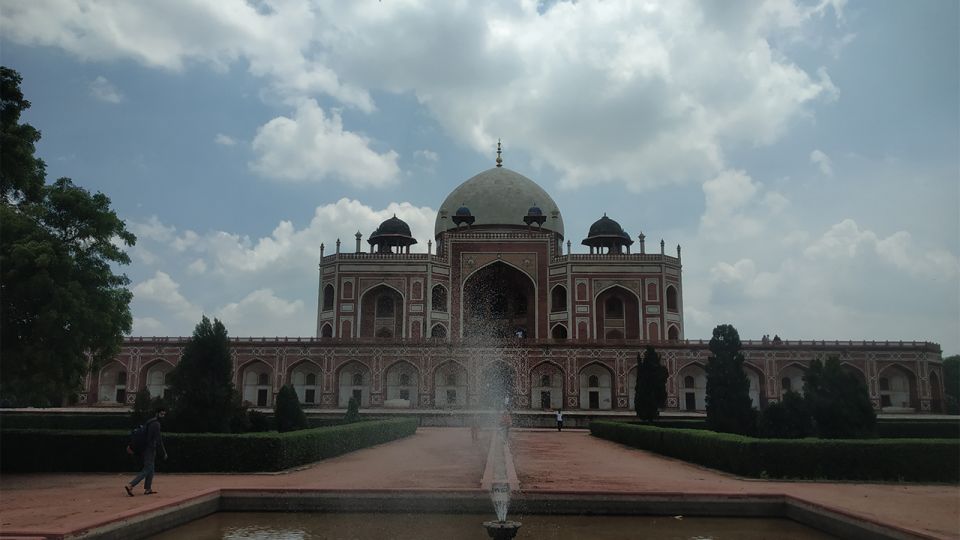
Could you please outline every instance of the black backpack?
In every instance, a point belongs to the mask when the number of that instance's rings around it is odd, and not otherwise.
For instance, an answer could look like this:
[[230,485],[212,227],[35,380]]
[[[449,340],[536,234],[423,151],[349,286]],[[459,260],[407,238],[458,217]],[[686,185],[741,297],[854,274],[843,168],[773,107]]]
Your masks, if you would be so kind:
[[143,452],[147,445],[149,428],[150,423],[156,421],[156,419],[150,419],[145,423],[137,426],[131,430],[127,451],[130,454],[139,454]]

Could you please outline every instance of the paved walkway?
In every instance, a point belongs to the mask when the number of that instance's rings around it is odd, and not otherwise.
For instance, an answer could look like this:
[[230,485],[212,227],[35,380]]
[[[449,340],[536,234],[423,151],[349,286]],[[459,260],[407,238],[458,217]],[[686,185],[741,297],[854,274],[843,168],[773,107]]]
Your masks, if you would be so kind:
[[[134,474],[8,474],[0,478],[0,537],[7,531],[65,531],[82,529],[112,518],[165,506],[216,488],[304,488],[308,489],[471,490],[480,488],[490,436],[483,432],[480,442],[472,442],[467,428],[420,428],[414,436],[279,474],[164,474],[161,469],[154,482],[157,495],[128,498],[121,487]],[[782,493],[864,517],[942,538],[960,538],[960,490],[957,486],[763,481],[742,479],[594,438],[584,431],[514,430],[511,445],[521,490],[531,492],[745,494]]]

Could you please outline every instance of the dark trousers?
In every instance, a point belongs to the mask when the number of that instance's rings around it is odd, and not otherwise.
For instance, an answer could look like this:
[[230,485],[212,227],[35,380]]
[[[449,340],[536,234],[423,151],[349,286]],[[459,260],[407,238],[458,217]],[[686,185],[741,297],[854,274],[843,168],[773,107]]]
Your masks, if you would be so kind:
[[563,423],[563,421],[557,421],[557,429],[558,431],[562,431]]
[[142,479],[144,482],[144,488],[146,491],[150,491],[152,487],[152,483],[155,471],[155,467],[156,449],[146,450],[142,453],[143,462],[143,468],[139,474],[130,482],[130,487],[135,487]]

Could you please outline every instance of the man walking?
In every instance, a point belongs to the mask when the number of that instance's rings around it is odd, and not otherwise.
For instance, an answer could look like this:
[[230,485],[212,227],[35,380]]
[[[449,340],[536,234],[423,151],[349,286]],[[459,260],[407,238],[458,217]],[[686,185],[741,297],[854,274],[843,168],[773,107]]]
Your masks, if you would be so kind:
[[133,489],[140,481],[144,479],[144,494],[149,495],[158,493],[151,488],[155,470],[155,463],[158,449],[165,461],[168,456],[164,446],[161,431],[160,421],[166,414],[166,408],[161,406],[157,408],[155,416],[147,421],[144,426],[146,433],[146,444],[142,450],[143,470],[123,488],[130,497],[134,496]]
[[563,414],[561,409],[557,409],[556,412],[556,420],[557,428],[558,432],[562,431],[563,423]]

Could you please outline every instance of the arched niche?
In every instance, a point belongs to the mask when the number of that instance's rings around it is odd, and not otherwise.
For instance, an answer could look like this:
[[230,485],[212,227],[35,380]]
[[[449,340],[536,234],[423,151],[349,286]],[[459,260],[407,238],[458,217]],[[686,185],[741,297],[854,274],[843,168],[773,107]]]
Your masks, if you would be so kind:
[[592,363],[582,369],[579,374],[580,392],[580,408],[590,410],[610,410],[613,406],[612,384],[613,380],[612,374],[608,368],[596,363]]

